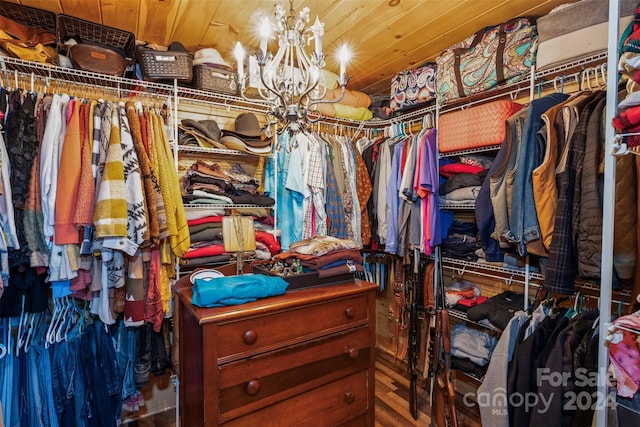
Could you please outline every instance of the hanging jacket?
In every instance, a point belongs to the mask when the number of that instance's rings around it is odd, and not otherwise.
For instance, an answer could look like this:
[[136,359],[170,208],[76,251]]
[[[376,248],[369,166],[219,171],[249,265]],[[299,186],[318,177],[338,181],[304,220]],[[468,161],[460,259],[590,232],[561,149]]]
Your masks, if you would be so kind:
[[566,148],[567,152],[566,164],[563,164],[557,176],[558,182],[558,207],[556,213],[553,236],[549,251],[549,260],[545,273],[545,287],[552,292],[570,294],[574,292],[577,261],[575,250],[574,230],[578,228],[579,218],[575,218],[574,204],[579,205],[579,193],[575,193],[576,188],[578,166],[583,161],[587,128],[591,114],[602,94],[594,94],[582,109],[578,124]]
[[[636,233],[638,212],[636,190],[636,178],[637,170],[632,156],[616,157],[615,209],[614,217],[613,266],[618,277],[623,280],[632,279],[634,275],[637,247],[638,246]],[[602,144],[605,138],[601,138]]]
[[[600,132],[606,99],[601,99],[593,111],[587,130],[585,153],[581,183],[580,223],[578,228],[576,245],[578,257],[578,275],[583,278],[596,280],[600,279],[602,241],[602,195],[599,188],[602,178],[599,159],[602,148],[603,139]],[[635,200],[635,195],[632,191],[628,192]],[[632,215],[635,224],[635,208]]]
[[509,231],[504,237],[516,245],[517,250],[520,255],[527,255],[526,245],[530,242],[541,238],[537,219],[531,177],[532,171],[541,163],[543,155],[537,142],[536,135],[542,125],[541,115],[549,108],[562,102],[568,98],[567,94],[556,93],[534,100],[530,103],[523,130],[521,145],[517,161],[518,165],[515,173],[511,209],[511,215],[509,219]]

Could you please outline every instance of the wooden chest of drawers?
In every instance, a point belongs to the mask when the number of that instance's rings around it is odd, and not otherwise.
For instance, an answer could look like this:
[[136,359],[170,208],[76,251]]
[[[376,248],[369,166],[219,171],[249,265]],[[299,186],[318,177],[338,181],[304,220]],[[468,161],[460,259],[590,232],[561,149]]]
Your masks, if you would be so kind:
[[176,311],[179,341],[180,418],[182,426],[250,426],[333,425],[374,426],[375,342],[375,319],[376,285],[356,279],[352,282],[290,291],[283,295],[241,305],[206,309],[191,306],[192,290],[187,276],[176,283]]

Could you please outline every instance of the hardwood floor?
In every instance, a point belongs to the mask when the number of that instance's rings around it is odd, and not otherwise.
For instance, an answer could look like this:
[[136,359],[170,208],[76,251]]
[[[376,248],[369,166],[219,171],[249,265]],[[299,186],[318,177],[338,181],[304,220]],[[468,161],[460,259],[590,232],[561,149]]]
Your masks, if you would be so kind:
[[[428,383],[419,374],[418,385],[418,419],[414,420],[409,411],[409,376],[406,364],[395,360],[391,357],[378,352],[376,357],[375,416],[377,427],[431,426],[431,409],[429,399]],[[481,427],[478,408],[465,406],[461,394],[456,395],[456,405],[458,420],[458,427]],[[473,393],[478,384],[471,385],[465,380],[456,381],[456,391],[469,392]]]
[[[408,399],[409,395],[409,378],[406,365],[384,354],[378,353],[376,358],[375,389],[375,427],[430,426],[431,422],[430,414],[429,395],[426,382],[419,376],[418,420],[414,420],[409,411]],[[159,413],[155,413],[146,406],[139,414],[124,414],[122,426],[131,427],[175,427],[176,420],[175,405]],[[458,427],[480,427],[480,423],[477,408],[468,408],[463,403],[460,395],[456,401],[458,412]],[[150,390],[143,390],[145,397],[149,402],[161,387],[173,387],[167,379],[159,378],[157,383],[150,384]],[[462,383],[460,388],[465,388]]]

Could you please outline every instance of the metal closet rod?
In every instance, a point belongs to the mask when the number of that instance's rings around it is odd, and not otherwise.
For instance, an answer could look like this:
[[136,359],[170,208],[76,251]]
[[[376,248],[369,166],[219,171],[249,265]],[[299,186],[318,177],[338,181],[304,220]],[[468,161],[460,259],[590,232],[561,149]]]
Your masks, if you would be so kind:
[[144,102],[148,105],[151,99],[155,108],[162,104],[166,104],[170,101],[171,97],[139,91],[133,92],[125,90],[120,87],[104,86],[96,86],[90,83],[82,82],[72,82],[61,78],[44,76],[33,73],[29,73],[16,70],[11,71],[13,72],[5,71],[0,73],[0,86],[9,89],[21,89],[28,90],[32,92],[43,92],[47,93],[51,92],[66,93],[70,95],[88,98],[98,98],[105,97],[105,93],[110,93],[112,98],[122,101],[128,100],[137,101],[141,98],[146,98]]

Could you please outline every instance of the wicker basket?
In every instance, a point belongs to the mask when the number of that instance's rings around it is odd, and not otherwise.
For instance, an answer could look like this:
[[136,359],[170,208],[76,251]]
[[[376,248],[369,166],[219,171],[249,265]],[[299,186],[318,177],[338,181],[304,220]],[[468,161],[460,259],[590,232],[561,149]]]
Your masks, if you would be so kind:
[[175,79],[181,82],[192,82],[192,62],[193,58],[190,52],[174,51],[171,50],[163,51],[140,47],[137,52],[137,61],[140,66],[144,80],[156,81],[171,80]]
[[66,49],[63,43],[68,38],[76,37],[80,39],[85,43],[93,43],[114,49],[120,52],[128,61],[133,61],[135,54],[135,36],[130,32],[115,28],[106,26],[64,14],[59,14],[57,22],[57,31],[58,47],[61,52]]
[[0,1],[0,15],[4,16],[29,27],[46,30],[56,35],[56,14],[52,12],[44,10],[5,1]]
[[193,86],[198,89],[227,94],[238,95],[238,85],[236,80],[236,76],[234,72],[223,68],[212,67],[204,64],[198,64],[193,67],[193,72],[194,76],[193,81]]

